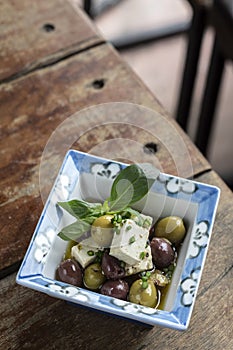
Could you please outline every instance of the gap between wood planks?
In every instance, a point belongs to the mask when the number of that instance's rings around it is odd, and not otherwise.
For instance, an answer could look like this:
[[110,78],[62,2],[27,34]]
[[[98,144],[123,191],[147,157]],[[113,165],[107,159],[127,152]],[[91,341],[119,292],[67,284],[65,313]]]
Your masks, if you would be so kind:
[[64,60],[83,52],[88,51],[96,47],[97,47],[107,43],[103,40],[96,43],[91,44],[87,47],[79,48],[71,47],[70,49],[66,49],[66,51],[63,55],[61,50],[58,52],[51,55],[47,56],[43,59],[30,64],[30,65],[26,67],[19,72],[13,74],[6,78],[0,80],[0,85],[2,84],[9,83],[13,81],[24,77],[31,73],[35,72],[42,69],[47,68],[63,61]]

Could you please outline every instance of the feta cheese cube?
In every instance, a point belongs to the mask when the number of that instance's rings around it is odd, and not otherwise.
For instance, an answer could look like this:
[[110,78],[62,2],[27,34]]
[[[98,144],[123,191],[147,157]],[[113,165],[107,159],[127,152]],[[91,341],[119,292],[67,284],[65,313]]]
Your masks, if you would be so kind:
[[152,218],[141,214],[140,216],[140,220],[137,220],[137,224],[134,220],[130,219],[125,220],[119,232],[114,232],[113,238],[111,246],[110,252],[109,254],[130,265],[134,265],[140,263],[141,259],[141,255],[145,250],[149,234],[149,229],[152,223]]
[[96,257],[96,253],[100,250],[101,250],[105,249],[99,245],[94,241],[92,237],[88,237],[90,238],[85,239],[76,245],[72,247],[71,252],[71,256],[80,263],[80,265],[84,268],[94,261]]
[[152,269],[153,267],[152,257],[151,253],[151,249],[149,245],[145,248],[143,256],[141,256],[141,258],[140,262],[134,265],[125,264],[125,272],[126,276],[127,276],[138,273],[143,271]]

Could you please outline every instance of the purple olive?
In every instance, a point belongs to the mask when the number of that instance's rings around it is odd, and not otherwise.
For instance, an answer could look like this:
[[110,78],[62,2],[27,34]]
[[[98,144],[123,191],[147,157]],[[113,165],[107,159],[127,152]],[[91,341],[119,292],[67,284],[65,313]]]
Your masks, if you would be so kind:
[[71,259],[68,259],[61,262],[57,269],[57,274],[60,281],[71,284],[77,286],[81,286],[82,284],[82,270],[80,266],[76,261]]
[[128,292],[129,292],[129,287],[127,282],[119,279],[120,280],[109,280],[105,282],[102,286],[100,292],[102,293],[100,294],[106,295],[112,297],[118,298],[119,299],[126,300]]
[[107,251],[105,251],[105,252],[102,259],[102,270],[107,279],[112,279],[114,280],[122,278],[125,276],[125,272],[124,268],[120,265],[120,261],[116,258],[112,256],[109,255]]
[[173,249],[171,244],[167,239],[154,237],[150,243],[152,256],[153,261],[156,267],[157,268],[161,269],[169,266],[174,261],[175,257],[175,252]]

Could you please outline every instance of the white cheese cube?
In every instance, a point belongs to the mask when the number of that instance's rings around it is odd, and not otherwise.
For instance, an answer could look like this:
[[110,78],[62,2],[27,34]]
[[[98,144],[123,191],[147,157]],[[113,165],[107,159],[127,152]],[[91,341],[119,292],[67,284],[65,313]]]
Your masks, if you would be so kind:
[[[135,221],[131,219],[127,219],[123,224],[119,232],[118,231],[114,233],[112,242],[110,252],[109,254],[130,265],[135,265],[141,261],[141,255],[145,250],[149,234],[149,229],[152,223],[152,218],[141,214],[141,219],[139,224],[135,222]],[[144,222],[145,222],[146,227],[142,227]]]
[[134,265],[125,264],[125,272],[126,276],[127,276],[138,273],[143,271],[152,269],[153,267],[152,257],[151,253],[151,249],[149,245],[148,245],[144,251],[144,253],[141,257],[141,261],[138,263]]
[[92,238],[93,237],[89,237],[71,248],[71,256],[80,263],[80,265],[84,268],[90,264],[92,262],[93,262],[96,257],[96,253],[100,250],[103,250],[104,248],[98,245]]

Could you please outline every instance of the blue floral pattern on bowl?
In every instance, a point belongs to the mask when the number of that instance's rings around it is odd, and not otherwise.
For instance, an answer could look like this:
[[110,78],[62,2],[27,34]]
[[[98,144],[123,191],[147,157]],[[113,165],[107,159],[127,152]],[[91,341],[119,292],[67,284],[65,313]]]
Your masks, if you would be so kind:
[[151,189],[152,196],[149,203],[153,203],[155,195],[162,209],[157,213],[157,217],[165,215],[170,209],[175,213],[182,213],[189,223],[189,228],[186,239],[183,244],[179,267],[180,272],[175,277],[175,283],[171,283],[167,299],[167,307],[163,310],[150,308],[106,296],[80,288],[65,284],[56,280],[55,275],[56,267],[60,261],[65,249],[64,242],[57,235],[59,229],[64,223],[65,218],[57,205],[57,201],[81,197],[84,193],[87,198],[93,193],[100,198],[106,197],[112,182],[119,172],[119,171],[127,165],[80,152],[71,149],[66,156],[38,223],[22,264],[17,275],[17,283],[40,291],[75,304],[82,305],[150,325],[159,325],[181,330],[187,329],[197,293],[210,239],[220,191],[217,187],[192,181],[161,173]]

